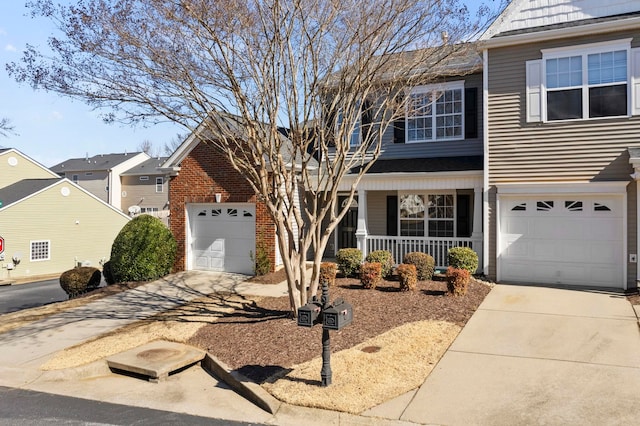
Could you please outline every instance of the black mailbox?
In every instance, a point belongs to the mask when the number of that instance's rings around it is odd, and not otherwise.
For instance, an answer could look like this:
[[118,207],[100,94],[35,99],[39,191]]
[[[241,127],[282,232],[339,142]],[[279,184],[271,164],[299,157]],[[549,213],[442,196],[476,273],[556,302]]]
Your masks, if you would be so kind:
[[333,305],[329,306],[328,308],[324,309],[322,321],[323,321],[323,328],[331,330],[339,330],[352,322],[353,316],[353,311],[352,306],[341,298],[339,298],[334,301]]
[[311,327],[316,324],[320,315],[321,309],[321,305],[316,302],[312,302],[306,304],[298,309],[297,324],[299,326]]

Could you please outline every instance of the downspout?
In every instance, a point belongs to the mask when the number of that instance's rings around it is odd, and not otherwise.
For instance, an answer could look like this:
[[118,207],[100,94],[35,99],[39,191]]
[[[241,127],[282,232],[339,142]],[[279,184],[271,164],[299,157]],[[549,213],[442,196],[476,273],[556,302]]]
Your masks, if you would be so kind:
[[489,152],[488,145],[489,141],[488,116],[488,81],[489,83],[488,74],[489,69],[488,56],[488,50],[483,48],[483,252],[482,267],[484,275],[489,275],[489,241],[490,237],[489,218]]

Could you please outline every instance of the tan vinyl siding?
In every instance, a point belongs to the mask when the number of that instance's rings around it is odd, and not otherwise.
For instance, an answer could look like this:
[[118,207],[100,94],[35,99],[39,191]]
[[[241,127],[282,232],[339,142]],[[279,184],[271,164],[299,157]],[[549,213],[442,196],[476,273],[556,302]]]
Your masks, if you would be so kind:
[[65,177],[72,181],[72,175],[78,175],[78,180],[77,184],[103,201],[108,202],[108,193],[105,188],[108,186],[108,171],[90,171],[91,175],[87,176],[85,171],[70,171],[64,173],[64,177]]
[[[620,32],[614,34],[566,39],[558,39],[542,43],[493,49],[488,52],[488,78],[489,102],[488,115],[489,209],[489,276],[495,279],[496,273],[496,185],[503,183],[539,183],[583,181],[630,181],[629,175],[633,172],[626,149],[631,146],[640,146],[640,116],[547,123],[526,123],[526,61],[542,58],[541,49],[578,46],[584,44],[633,38],[631,47],[640,47],[640,33]],[[627,188],[628,215],[627,238],[628,253],[637,253],[636,219],[636,194],[635,183],[631,182]],[[628,263],[628,287],[635,287],[637,264]]]
[[[20,254],[21,262],[11,273],[11,278],[59,273],[74,267],[76,261],[89,261],[92,266],[100,267],[99,263],[102,258],[109,259],[112,242],[120,230],[128,221],[126,217],[80,190],[62,181],[43,192],[0,211],[0,221],[3,225],[2,235],[5,240],[5,256],[8,261],[16,254]],[[37,240],[50,240],[50,260],[30,262],[30,242]],[[70,189],[70,194],[66,197],[61,194],[62,187]],[[0,279],[7,277],[7,270],[3,267],[0,271]]]
[[21,154],[15,151],[8,151],[0,153],[0,189],[22,180],[27,179],[48,179],[57,177],[58,175],[40,166]]
[[525,123],[526,61],[542,58],[541,49],[563,46],[572,46],[608,40],[615,40],[632,36],[626,32],[604,38],[583,38],[489,50],[489,107],[488,111],[489,129],[489,181],[491,185],[510,182],[578,181],[605,180],[627,180],[631,170],[626,152],[627,147],[640,144],[640,117],[589,120],[568,122],[540,123]]

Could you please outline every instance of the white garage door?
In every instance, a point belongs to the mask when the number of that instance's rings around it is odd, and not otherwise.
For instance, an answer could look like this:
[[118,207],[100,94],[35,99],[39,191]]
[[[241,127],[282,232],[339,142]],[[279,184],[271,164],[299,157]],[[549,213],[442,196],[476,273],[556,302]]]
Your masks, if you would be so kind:
[[233,272],[247,274],[253,274],[254,267],[250,253],[255,252],[255,205],[209,204],[190,205],[188,209],[191,232],[191,269]]
[[500,280],[506,282],[518,282],[618,287],[624,287],[623,274],[624,251],[623,244],[623,196],[596,196],[583,194],[572,196],[532,196],[500,197],[499,260]]

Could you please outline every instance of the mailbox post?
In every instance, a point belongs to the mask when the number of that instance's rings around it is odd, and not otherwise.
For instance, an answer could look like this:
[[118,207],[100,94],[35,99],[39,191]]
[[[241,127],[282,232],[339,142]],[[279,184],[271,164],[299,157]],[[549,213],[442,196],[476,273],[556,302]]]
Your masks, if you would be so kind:
[[327,282],[322,282],[322,294],[320,304],[315,298],[310,302],[298,309],[298,326],[312,327],[316,324],[322,323],[323,328],[322,339],[322,357],[321,382],[323,387],[330,385],[332,381],[332,372],[330,362],[330,330],[339,330],[352,322],[353,316],[352,306],[346,302],[341,298],[336,299],[333,304],[329,304],[329,290]]

